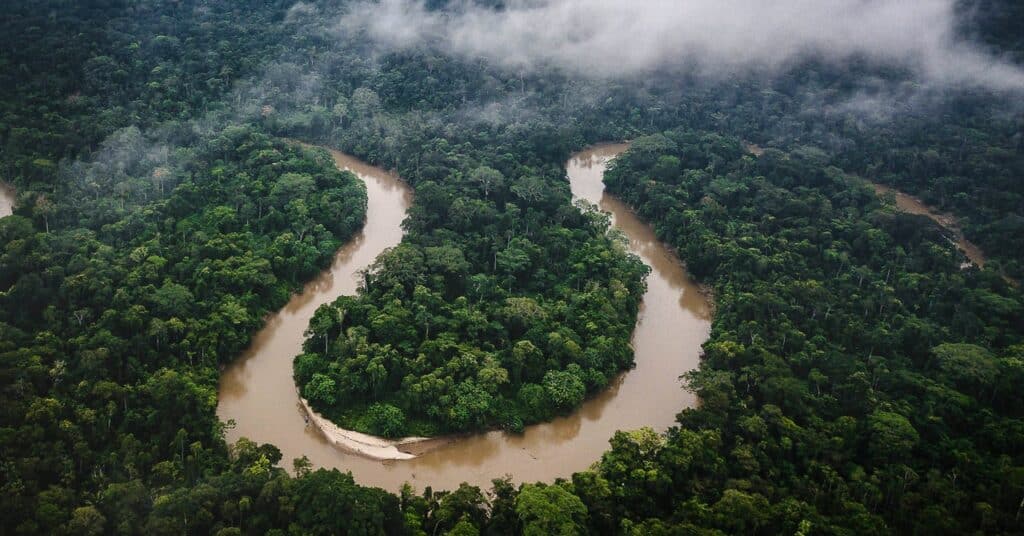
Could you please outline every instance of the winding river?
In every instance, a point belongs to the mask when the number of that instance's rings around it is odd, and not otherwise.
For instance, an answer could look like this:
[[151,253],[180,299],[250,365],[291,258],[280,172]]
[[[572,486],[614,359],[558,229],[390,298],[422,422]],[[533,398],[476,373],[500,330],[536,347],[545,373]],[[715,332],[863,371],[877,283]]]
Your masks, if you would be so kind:
[[401,241],[401,223],[411,199],[410,191],[398,178],[332,150],[337,166],[351,170],[366,182],[368,193],[367,223],[363,231],[338,253],[331,268],[309,284],[266,323],[244,355],[227,368],[221,379],[218,413],[223,422],[233,418],[237,425],[228,432],[229,443],[245,436],[260,443],[273,443],[283,452],[282,465],[290,469],[291,460],[306,454],[314,466],[351,471],[357,482],[397,491],[405,481],[422,488],[453,489],[463,482],[488,488],[492,479],[510,474],[515,482],[548,481],[588,468],[608,447],[608,440],[615,431],[649,426],[662,431],[673,425],[677,411],[695,403],[695,396],[682,389],[678,376],[698,365],[702,345],[710,333],[711,305],[674,256],[626,206],[603,193],[602,174],[609,161],[628,147],[624,144],[598,146],[578,153],[566,164],[573,197],[594,203],[612,215],[613,223],[629,239],[629,248],[652,268],[633,338],[637,368],[619,376],[606,390],[585,402],[574,414],[546,423],[530,426],[521,435],[495,431],[438,440],[409,460],[378,461],[336,448],[303,411],[292,378],[291,359],[299,353],[305,328],[316,307],[357,289],[358,272],[368,266],[379,253]]

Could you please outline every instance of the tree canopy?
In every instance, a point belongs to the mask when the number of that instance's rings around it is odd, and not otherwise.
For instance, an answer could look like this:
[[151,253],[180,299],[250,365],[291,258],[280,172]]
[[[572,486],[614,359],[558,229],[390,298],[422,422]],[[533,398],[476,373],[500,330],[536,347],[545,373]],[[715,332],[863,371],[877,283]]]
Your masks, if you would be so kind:
[[[14,215],[0,219],[0,533],[18,534],[535,534],[1019,534],[1024,483],[1022,297],[1008,277],[1024,280],[1024,156],[1020,109],[1009,97],[983,90],[924,88],[906,72],[859,57],[839,65],[813,56],[766,76],[653,73],[641,80],[583,79],[547,65],[515,70],[431,46],[382,51],[332,16],[351,4],[341,0],[7,1],[0,34],[0,175],[17,193]],[[414,490],[392,493],[362,486],[340,470],[313,470],[308,459],[282,460],[278,448],[243,439],[228,446],[215,411],[219,368],[237,357],[255,331],[361,227],[366,210],[364,189],[323,154],[284,139],[321,143],[394,170],[416,189],[404,240],[369,270],[362,293],[325,306],[313,319],[304,352],[294,360],[295,379],[311,402],[341,424],[388,436],[500,427],[512,431],[570,410],[633,362],[629,342],[646,271],[608,231],[607,218],[572,207],[562,165],[573,151],[598,141],[634,140],[606,177],[608,189],[638,212],[714,293],[717,309],[701,367],[684,378],[701,403],[682,411],[673,430],[618,432],[594,468],[557,482]],[[956,1],[960,34],[1010,60],[1021,62],[1021,6],[1007,0]],[[963,267],[946,231],[926,218],[901,213],[880,202],[863,179],[894,186],[959,217],[964,233],[991,258],[984,269]],[[450,2],[431,0],[428,9],[451,9]]]

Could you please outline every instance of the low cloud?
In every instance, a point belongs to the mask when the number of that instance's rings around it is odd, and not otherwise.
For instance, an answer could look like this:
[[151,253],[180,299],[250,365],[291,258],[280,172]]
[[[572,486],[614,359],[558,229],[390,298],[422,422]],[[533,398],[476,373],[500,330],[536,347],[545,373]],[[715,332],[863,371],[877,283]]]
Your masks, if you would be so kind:
[[775,73],[811,56],[839,64],[857,57],[910,70],[924,83],[1012,91],[1024,89],[1024,70],[957,37],[955,0],[782,0],[774,2],[751,0],[507,0],[503,9],[491,9],[466,0],[456,0],[446,12],[429,10],[422,0],[362,0],[352,5],[336,28],[348,34],[365,32],[366,37],[392,50],[429,44],[459,56],[484,59],[509,68],[524,69],[551,65],[576,74],[598,77],[635,76],[666,69],[691,68],[705,75],[722,76],[739,73]]
[[309,17],[316,16],[319,11],[316,6],[300,0],[288,9],[285,16],[285,23],[298,23],[306,21]]

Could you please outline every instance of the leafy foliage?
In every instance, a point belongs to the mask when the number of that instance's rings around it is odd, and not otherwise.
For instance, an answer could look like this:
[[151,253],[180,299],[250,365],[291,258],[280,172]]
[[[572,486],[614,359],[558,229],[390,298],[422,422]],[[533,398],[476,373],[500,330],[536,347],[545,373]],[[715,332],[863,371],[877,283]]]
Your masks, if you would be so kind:
[[[21,215],[0,219],[0,233],[6,245],[0,259],[0,278],[7,290],[0,295],[0,326],[4,383],[3,421],[8,497],[3,503],[4,518],[22,531],[49,531],[64,523],[86,532],[103,529],[104,515],[80,505],[72,489],[116,490],[143,477],[156,489],[173,489],[223,464],[223,441],[215,413],[217,367],[240,353],[266,313],[282,305],[297,287],[324,266],[340,243],[356,231],[365,212],[365,192],[351,174],[338,173],[328,155],[303,150],[243,128],[231,128],[203,143],[193,157],[171,168],[176,180],[165,197],[122,209],[86,200],[73,205],[57,194],[58,206],[102,217],[109,222],[97,228],[60,225],[47,231],[35,228]],[[316,185],[275,206],[270,194],[289,177],[300,177]]]
[[[896,530],[909,533],[1013,532],[1016,521],[1019,486],[1022,405],[1012,386],[1020,379],[1024,302],[1019,291],[993,272],[960,268],[958,255],[927,218],[888,212],[863,183],[835,168],[820,168],[814,153],[767,151],[759,159],[746,155],[739,141],[710,133],[677,130],[638,140],[606,175],[607,187],[653,221],[659,234],[679,250],[691,271],[713,284],[718,309],[702,365],[686,378],[703,403],[680,414],[681,429],[669,434],[667,444],[644,449],[639,441],[616,438],[597,471],[613,490],[629,490],[615,496],[621,515],[675,519],[689,526],[752,534],[795,532],[805,523],[821,532]],[[676,174],[664,173],[668,156],[682,163]],[[707,448],[695,464],[691,451]]]
[[[1020,111],[995,94],[890,90],[914,86],[904,75],[860,61],[833,67],[809,59],[770,80],[742,77],[709,83],[674,74],[641,81],[582,81],[547,68],[515,73],[427,48],[378,55],[358,35],[326,30],[334,17],[301,17],[305,9],[335,9],[346,1],[65,1],[7,2],[0,38],[0,177],[18,188],[16,215],[0,220],[0,532],[61,534],[514,533],[745,534],[1016,533],[1023,494],[1021,297],[999,276],[1023,274]],[[225,446],[215,411],[218,366],[237,355],[265,313],[278,307],[362,224],[364,193],[323,155],[300,150],[265,133],[322,141],[396,170],[417,188],[406,240],[368,274],[366,292],[321,310],[294,373],[320,408],[355,402],[352,414],[333,417],[383,435],[500,426],[513,430],[571,408],[632,360],[626,347],[643,271],[606,234],[604,219],[571,208],[561,166],[572,150],[599,140],[626,139],[667,130],[665,135],[640,139],[608,180],[716,291],[718,310],[704,365],[687,379],[702,399],[666,437],[647,431],[617,433],[599,464],[563,483],[474,487],[393,494],[360,486],[338,471],[315,471],[301,458],[286,475],[276,448],[244,440]],[[966,235],[992,256],[991,269],[961,271],[941,232],[926,220],[885,211],[853,173],[897,186],[961,217]],[[968,34],[1003,54],[1021,58],[1020,5],[1004,0],[959,1]],[[769,149],[760,159],[745,155],[738,136]]]

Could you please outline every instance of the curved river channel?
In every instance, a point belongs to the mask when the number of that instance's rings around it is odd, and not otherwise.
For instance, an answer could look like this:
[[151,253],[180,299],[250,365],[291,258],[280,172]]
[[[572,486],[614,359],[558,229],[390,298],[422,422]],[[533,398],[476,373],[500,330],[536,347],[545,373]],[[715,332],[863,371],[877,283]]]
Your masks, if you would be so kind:
[[314,466],[351,471],[357,482],[396,491],[407,481],[417,488],[453,489],[463,482],[489,489],[491,479],[510,474],[515,482],[550,481],[588,468],[606,449],[613,432],[648,426],[663,431],[673,424],[678,411],[695,403],[695,396],[682,388],[678,376],[698,365],[702,345],[709,335],[712,307],[677,259],[625,205],[603,194],[602,174],[609,161],[628,147],[621,144],[597,146],[574,155],[566,165],[573,197],[585,199],[612,214],[613,224],[627,236],[630,249],[652,268],[633,338],[637,368],[621,375],[606,390],[587,401],[572,415],[529,427],[521,435],[496,431],[449,438],[414,459],[381,462],[346,452],[333,446],[319,429],[307,423],[292,378],[292,358],[300,352],[304,330],[317,307],[343,294],[356,293],[359,271],[367,267],[382,251],[399,243],[402,233],[400,225],[411,200],[411,192],[402,181],[380,169],[368,166],[332,150],[337,166],[353,171],[366,183],[368,194],[367,221],[364,230],[338,252],[332,267],[304,287],[282,310],[271,316],[248,350],[223,373],[220,385],[218,414],[222,421],[233,419],[237,425],[227,432],[229,443],[243,436],[257,442],[275,444],[283,454],[282,465],[291,470],[291,460],[306,454]]

